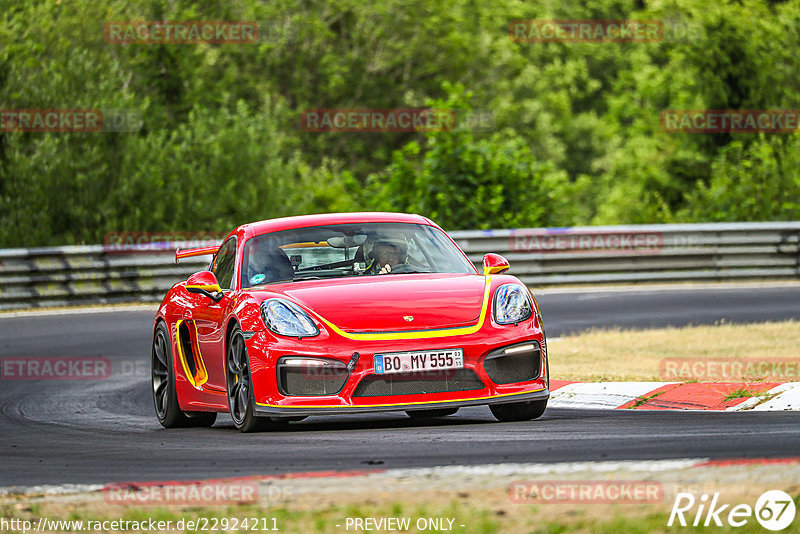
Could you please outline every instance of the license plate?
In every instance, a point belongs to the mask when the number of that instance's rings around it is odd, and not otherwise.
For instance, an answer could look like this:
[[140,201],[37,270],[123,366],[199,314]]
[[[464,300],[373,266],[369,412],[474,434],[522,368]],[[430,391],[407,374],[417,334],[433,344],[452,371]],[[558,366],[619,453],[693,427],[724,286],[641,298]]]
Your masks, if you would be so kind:
[[463,350],[459,348],[450,349],[380,354],[374,354],[374,368],[376,374],[403,373],[447,369],[464,368]]

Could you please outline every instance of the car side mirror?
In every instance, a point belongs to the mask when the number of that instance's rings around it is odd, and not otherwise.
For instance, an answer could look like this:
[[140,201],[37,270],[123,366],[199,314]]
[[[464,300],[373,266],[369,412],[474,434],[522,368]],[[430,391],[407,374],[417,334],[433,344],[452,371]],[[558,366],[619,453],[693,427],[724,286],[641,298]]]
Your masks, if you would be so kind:
[[484,276],[502,273],[510,268],[509,262],[502,256],[493,253],[489,253],[483,256],[483,272]]
[[190,276],[187,281],[185,287],[186,291],[192,293],[201,294],[211,299],[215,302],[219,302],[224,295],[215,275],[210,271],[201,271]]

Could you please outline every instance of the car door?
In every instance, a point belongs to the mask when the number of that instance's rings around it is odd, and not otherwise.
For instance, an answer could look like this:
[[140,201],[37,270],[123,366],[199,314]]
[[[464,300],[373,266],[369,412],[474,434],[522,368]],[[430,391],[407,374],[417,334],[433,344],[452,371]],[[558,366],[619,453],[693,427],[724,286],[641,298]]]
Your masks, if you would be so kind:
[[195,309],[193,318],[197,329],[198,344],[208,375],[207,387],[222,391],[226,390],[224,348],[225,326],[223,322],[226,317],[232,291],[236,260],[237,241],[236,236],[231,236],[220,248],[211,267],[225,296],[218,303],[206,298],[204,305]]

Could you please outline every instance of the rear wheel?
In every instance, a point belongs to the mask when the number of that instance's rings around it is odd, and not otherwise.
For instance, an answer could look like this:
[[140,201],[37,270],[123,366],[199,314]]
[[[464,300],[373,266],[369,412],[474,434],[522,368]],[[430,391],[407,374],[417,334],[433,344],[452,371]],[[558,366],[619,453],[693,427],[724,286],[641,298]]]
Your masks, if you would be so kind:
[[514,403],[490,405],[490,409],[495,418],[502,422],[521,421],[531,420],[539,418],[545,411],[547,404],[547,400]]
[[441,408],[439,409],[411,410],[406,411],[408,416],[413,419],[419,419],[434,418],[443,417],[455,414],[458,410],[458,408]]
[[254,402],[248,354],[244,338],[238,325],[233,330],[229,339],[226,360],[226,380],[229,410],[235,426],[240,432],[252,432],[266,429],[270,421],[266,418],[256,417],[254,410]]
[[208,427],[213,425],[216,419],[216,413],[210,412],[183,412],[179,405],[175,383],[174,365],[168,331],[164,322],[158,322],[154,336],[151,357],[151,379],[155,411],[160,424],[166,428],[187,427]]

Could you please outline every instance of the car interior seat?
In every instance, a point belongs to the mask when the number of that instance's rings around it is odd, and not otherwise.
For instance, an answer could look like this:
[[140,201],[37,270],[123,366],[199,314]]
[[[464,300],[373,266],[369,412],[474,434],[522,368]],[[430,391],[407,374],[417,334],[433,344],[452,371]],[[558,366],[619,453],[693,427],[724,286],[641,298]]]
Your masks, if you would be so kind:
[[[282,280],[292,280],[294,277],[294,269],[289,258],[285,252],[278,248],[274,248],[255,258],[251,258],[248,263],[248,267],[245,274],[246,278],[241,285],[246,288],[251,285],[270,282],[274,282]],[[264,279],[254,283],[253,278],[258,275],[264,275]]]

